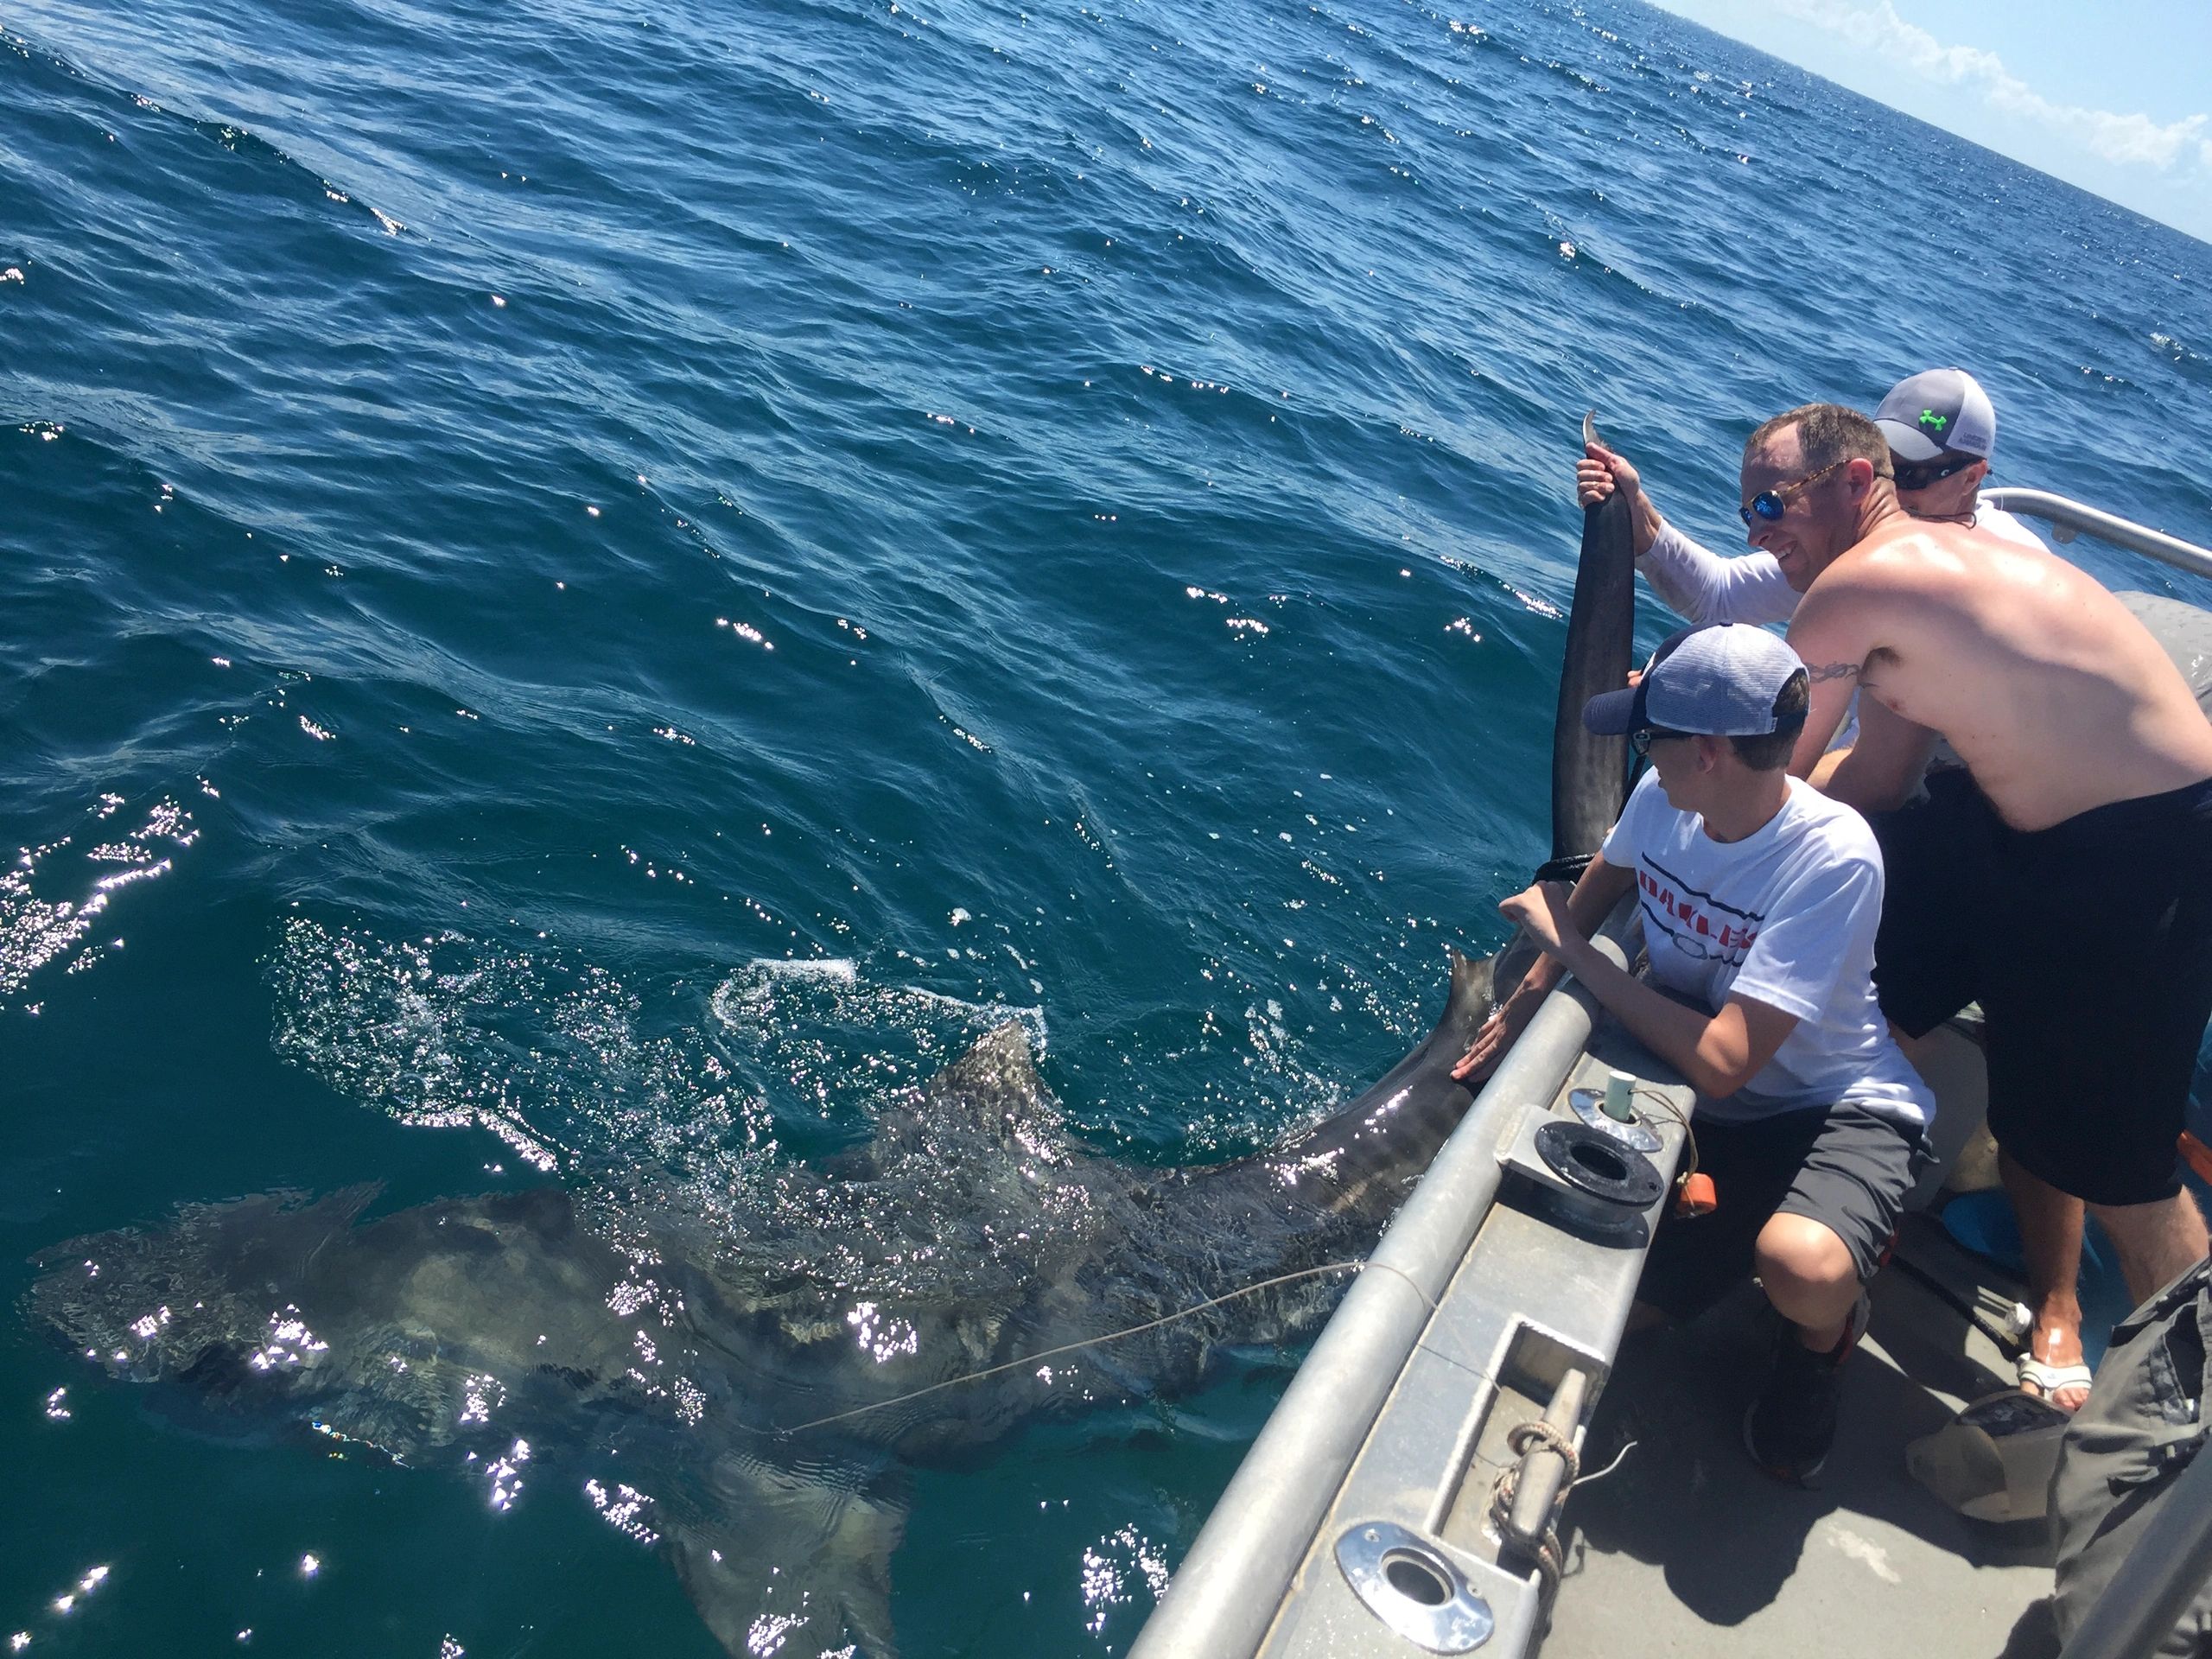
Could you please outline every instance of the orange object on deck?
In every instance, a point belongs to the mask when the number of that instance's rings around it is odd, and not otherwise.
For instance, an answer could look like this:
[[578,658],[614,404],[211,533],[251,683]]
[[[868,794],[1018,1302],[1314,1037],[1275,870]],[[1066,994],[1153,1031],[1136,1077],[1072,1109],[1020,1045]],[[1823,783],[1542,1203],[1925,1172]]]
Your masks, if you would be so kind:
[[[1695,1217],[1710,1213],[1717,1208],[1717,1191],[1713,1179],[1704,1173],[1693,1173],[1683,1180],[1674,1204],[1674,1213],[1681,1217]],[[2212,1149],[2203,1149],[2209,1160],[2212,1162]]]

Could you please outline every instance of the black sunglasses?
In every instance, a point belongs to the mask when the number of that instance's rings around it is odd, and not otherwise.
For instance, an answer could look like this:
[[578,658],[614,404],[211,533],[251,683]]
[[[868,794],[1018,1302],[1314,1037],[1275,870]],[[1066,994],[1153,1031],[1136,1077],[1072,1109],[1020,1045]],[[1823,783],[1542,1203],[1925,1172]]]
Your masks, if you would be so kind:
[[1656,741],[1683,738],[1692,734],[1663,728],[1638,728],[1629,734],[1630,746],[1639,758],[1648,759],[1651,745]]
[[1981,458],[1974,456],[1959,456],[1945,461],[1940,459],[1921,463],[1895,462],[1894,467],[1895,481],[1898,489],[1917,491],[1953,475],[1973,465]]
[[1797,493],[1844,466],[1850,458],[1846,457],[1804,476],[1759,493],[1749,504],[1739,507],[1739,516],[1747,529],[1752,525],[1754,515],[1768,523],[1779,522],[1785,515],[1788,498]]

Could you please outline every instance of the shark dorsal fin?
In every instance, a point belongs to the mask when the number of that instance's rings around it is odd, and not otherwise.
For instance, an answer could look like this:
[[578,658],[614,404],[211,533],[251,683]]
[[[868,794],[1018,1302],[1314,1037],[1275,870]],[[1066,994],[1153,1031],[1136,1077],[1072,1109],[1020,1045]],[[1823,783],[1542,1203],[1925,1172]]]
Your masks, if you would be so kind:
[[1039,1074],[1029,1034],[1021,1022],[1010,1020],[991,1029],[928,1083],[923,1091],[918,1116],[940,1123],[954,1117],[999,1141],[1033,1153],[1049,1153],[1065,1142],[1065,1122],[1060,1105]]
[[1018,1020],[1007,1020],[988,1032],[925,1085],[925,1095],[932,1100],[962,1096],[993,1109],[1003,1107],[1022,1114],[1046,1094],[1036,1067],[1035,1054],[1025,1027]]
[[848,1179],[874,1179],[906,1159],[916,1156],[943,1161],[949,1135],[975,1148],[986,1144],[1044,1167],[1065,1165],[1073,1155],[1059,1104],[1040,1077],[1028,1033],[1019,1021],[1010,1020],[992,1028],[919,1089],[891,1099],[877,1113],[874,1135],[867,1145],[842,1154],[828,1167]]

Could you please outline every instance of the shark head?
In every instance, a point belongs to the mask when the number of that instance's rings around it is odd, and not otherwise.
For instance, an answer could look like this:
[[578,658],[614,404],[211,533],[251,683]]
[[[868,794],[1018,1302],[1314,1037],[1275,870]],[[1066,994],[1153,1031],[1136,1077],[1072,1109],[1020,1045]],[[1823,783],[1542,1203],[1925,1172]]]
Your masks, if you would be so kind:
[[167,1386],[163,1391],[188,1401],[210,1428],[227,1420],[261,1423],[294,1402],[310,1402],[318,1391],[330,1345],[315,1333],[297,1302],[319,1244],[349,1228],[376,1191],[365,1185],[308,1202],[297,1194],[273,1192],[232,1204],[188,1205],[161,1232],[127,1230],[76,1239],[41,1254],[43,1272],[29,1294],[29,1311],[59,1342],[121,1380]]
[[118,1379],[149,1385],[156,1409],[201,1433],[259,1436],[301,1427],[366,1441],[404,1459],[465,1440],[489,1418],[474,1400],[508,1390],[507,1374],[578,1390],[623,1372],[633,1337],[608,1305],[636,1275],[632,1261],[578,1228],[566,1196],[556,1188],[434,1204],[365,1222],[376,1187],[347,1188],[313,1202],[285,1192],[181,1209],[168,1226],[85,1236],[42,1253],[28,1311],[59,1342]]

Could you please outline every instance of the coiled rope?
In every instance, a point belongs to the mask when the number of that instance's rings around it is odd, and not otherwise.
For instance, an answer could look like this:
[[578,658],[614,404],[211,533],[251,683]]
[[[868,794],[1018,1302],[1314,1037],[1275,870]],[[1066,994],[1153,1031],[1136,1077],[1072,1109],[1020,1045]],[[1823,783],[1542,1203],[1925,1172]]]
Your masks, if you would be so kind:
[[[1540,1598],[1548,1612],[1564,1572],[1563,1551],[1557,1528],[1567,1497],[1577,1482],[1580,1462],[1571,1433],[1539,1417],[1516,1424],[1507,1433],[1507,1442],[1516,1460],[1502,1471],[1495,1482],[1491,1505],[1492,1520],[1501,1536],[1522,1545],[1535,1560],[1541,1580]],[[1522,1536],[1511,1527],[1510,1513],[1522,1464],[1531,1452],[1539,1448],[1554,1452],[1563,1461],[1567,1471],[1541,1533],[1532,1539]]]

